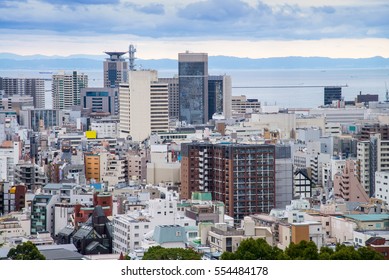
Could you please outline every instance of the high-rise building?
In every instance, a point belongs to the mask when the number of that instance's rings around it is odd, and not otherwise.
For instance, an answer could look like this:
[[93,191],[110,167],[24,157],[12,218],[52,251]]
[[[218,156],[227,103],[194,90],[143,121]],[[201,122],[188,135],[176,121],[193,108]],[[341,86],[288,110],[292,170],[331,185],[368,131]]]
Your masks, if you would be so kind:
[[90,108],[94,112],[107,112],[113,115],[118,115],[119,111],[119,101],[118,88],[82,88],[81,91],[81,102],[82,108]]
[[37,132],[42,128],[47,129],[51,128],[55,126],[62,126],[63,122],[63,113],[61,110],[47,109],[34,109],[32,110],[26,110],[20,111],[21,124],[34,131]]
[[357,173],[359,180],[364,188],[367,194],[371,197],[375,196],[376,192],[375,181],[376,183],[375,177],[376,171],[389,171],[389,165],[387,164],[387,160],[389,157],[389,140],[381,140],[381,134],[372,134],[369,140],[362,141],[358,141],[357,148]]
[[111,57],[108,57],[104,62],[104,87],[106,88],[115,87],[119,87],[119,83],[127,83],[128,71],[128,63],[122,56],[127,52],[104,52]]
[[187,52],[185,53],[179,53],[178,56],[179,89],[179,101],[180,111],[179,120],[191,124],[205,124],[208,120],[208,55],[205,53],[193,53]]
[[74,106],[78,106],[81,104],[80,99],[80,93],[82,88],[88,87],[88,76],[82,73],[78,75],[77,71],[74,71],[70,74],[64,73],[64,72],[53,75],[52,91],[53,103],[53,109],[68,109]]
[[178,120],[179,118],[179,108],[180,110],[179,103],[179,81],[178,77],[175,77],[171,78],[158,78],[159,83],[166,83],[168,84],[169,100],[169,118]]
[[[183,199],[187,199],[191,198],[192,193],[198,191],[207,191],[211,192],[213,200],[220,201],[225,203],[226,213],[234,218],[235,223],[239,223],[246,216],[257,213],[269,213],[271,209],[276,208],[276,146],[267,144],[261,145],[191,143],[184,143],[181,149],[182,153],[181,170],[181,194]],[[293,175],[290,161],[290,193],[289,197],[292,197],[292,177]],[[284,180],[286,177],[282,175],[279,180]]]
[[34,78],[14,78],[0,77],[0,90],[4,90],[4,96],[9,97],[16,95],[22,96],[27,95],[33,97],[33,104],[35,108],[45,108],[45,83],[44,79]]
[[120,84],[119,90],[120,118],[120,137],[126,137],[131,136],[133,141],[142,141],[148,137],[154,132],[164,132],[168,131],[169,118],[168,103],[168,83],[158,83],[157,71],[153,70],[146,70],[144,71],[129,71],[128,84]]
[[332,101],[341,100],[342,100],[342,88],[337,86],[330,86],[324,88],[324,105],[328,105],[332,104]]
[[223,114],[225,118],[231,118],[231,91],[232,93],[231,77],[227,75],[221,75],[219,76],[209,76],[208,79],[208,120],[212,118],[213,114],[218,113]]

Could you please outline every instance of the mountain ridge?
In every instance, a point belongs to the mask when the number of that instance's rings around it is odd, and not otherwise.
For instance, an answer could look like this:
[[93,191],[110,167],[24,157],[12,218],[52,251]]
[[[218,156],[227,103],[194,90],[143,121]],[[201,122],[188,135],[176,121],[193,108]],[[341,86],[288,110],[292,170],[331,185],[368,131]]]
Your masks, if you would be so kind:
[[[389,58],[377,56],[368,58],[332,58],[315,56],[315,57],[290,56],[284,57],[258,58],[247,58],[220,55],[218,56],[209,56],[209,60],[208,64],[210,69],[316,69],[349,68],[389,68]],[[74,69],[81,70],[102,69],[103,62],[107,56],[103,55],[92,55],[76,54],[68,56],[29,55],[25,56],[11,53],[0,53],[0,69],[6,70],[7,69],[37,69],[54,70],[61,69],[65,70]],[[138,69],[177,69],[177,59],[136,59],[136,64]]]

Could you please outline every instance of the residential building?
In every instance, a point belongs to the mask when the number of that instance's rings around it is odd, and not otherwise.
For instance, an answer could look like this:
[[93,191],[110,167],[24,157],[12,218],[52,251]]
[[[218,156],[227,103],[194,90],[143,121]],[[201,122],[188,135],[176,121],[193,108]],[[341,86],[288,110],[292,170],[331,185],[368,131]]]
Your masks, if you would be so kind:
[[[235,223],[239,223],[246,216],[256,213],[267,213],[276,206],[276,145],[266,145],[220,144],[198,143],[184,143],[181,148],[182,152],[181,169],[181,197],[188,200],[191,196],[192,192],[203,191],[208,191],[212,193],[213,200],[220,201],[224,203],[226,207],[226,214],[234,217]],[[292,191],[292,170],[290,173],[290,198]]]
[[25,95],[33,97],[33,106],[36,108],[45,108],[45,83],[44,79],[36,78],[16,78],[0,77],[0,90],[4,90],[4,96],[9,97],[16,95],[25,96]]
[[387,203],[389,206],[389,173],[388,171],[382,172],[384,171],[377,171],[375,174],[375,186],[376,188],[375,197],[381,199]]
[[119,89],[120,109],[120,137],[131,137],[133,141],[142,141],[148,137],[153,133],[164,132],[168,131],[169,127],[169,114],[168,91],[168,83],[158,83],[157,72],[153,70],[145,71],[129,71],[128,84],[121,84]]
[[63,72],[53,75],[52,89],[53,109],[57,109],[61,110],[65,109],[69,109],[73,106],[81,106],[81,89],[88,87],[88,76],[82,73],[78,75],[77,71],[74,71],[70,74]]
[[308,174],[307,169],[297,169],[294,173],[293,195],[294,198],[308,198],[312,197],[312,195],[313,183]]
[[21,124],[28,128],[36,132],[43,130],[41,129],[47,130],[56,126],[63,126],[63,110],[45,109],[30,109],[28,110],[24,110],[20,112]]
[[128,73],[128,63],[122,56],[127,52],[104,52],[111,57],[105,59],[103,64],[104,70],[104,88],[114,88],[114,87],[118,88],[120,83],[127,83]]
[[360,183],[356,174],[354,161],[350,160],[347,160],[343,169],[341,173],[336,174],[334,178],[334,193],[336,197],[342,198],[346,201],[357,202],[365,202],[365,203],[369,201],[369,197],[361,183]]
[[13,212],[17,212],[25,208],[27,187],[24,185],[12,185],[8,182],[0,182],[0,216]]
[[21,163],[15,164],[14,179],[15,184],[22,184],[26,186],[28,190],[35,190],[42,187],[47,184],[48,178],[45,173],[43,168],[36,164],[34,164],[30,162],[25,162]]
[[209,106],[208,103],[208,54],[204,53],[194,53],[187,52],[183,53],[179,53],[178,56],[179,103],[180,108],[179,113],[179,120],[188,124],[203,124],[207,123],[209,114],[208,113]]
[[47,232],[54,233],[54,211],[55,203],[59,202],[58,200],[59,196],[57,195],[37,194],[33,199],[31,206],[31,234],[36,234],[40,232]]
[[95,131],[96,133],[97,138],[117,138],[119,134],[119,119],[117,118],[104,118],[102,119],[96,119],[92,121],[91,120],[90,129],[91,131]]

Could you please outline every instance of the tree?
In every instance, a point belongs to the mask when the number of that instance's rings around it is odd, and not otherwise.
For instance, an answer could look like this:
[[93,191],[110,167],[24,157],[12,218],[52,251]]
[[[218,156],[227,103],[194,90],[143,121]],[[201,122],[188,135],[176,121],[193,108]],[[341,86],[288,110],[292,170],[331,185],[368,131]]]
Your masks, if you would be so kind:
[[191,249],[175,248],[164,248],[160,246],[155,246],[150,248],[149,248],[147,252],[146,251],[142,259],[145,260],[200,260],[202,255],[198,253]]
[[293,243],[292,243],[286,248],[285,253],[290,259],[297,260],[315,260],[319,259],[319,256],[318,249],[315,243],[311,241],[307,242],[309,241],[302,240],[302,241],[297,244]]
[[10,259],[15,260],[46,260],[45,256],[41,254],[37,248],[31,241],[28,241],[18,245],[17,246],[16,248],[12,248],[8,253],[7,257]]
[[221,256],[221,260],[278,260],[285,259],[286,257],[282,250],[276,247],[269,245],[264,239],[260,238],[257,239],[249,238],[242,241],[237,249],[237,251],[233,253],[231,252],[224,252]]

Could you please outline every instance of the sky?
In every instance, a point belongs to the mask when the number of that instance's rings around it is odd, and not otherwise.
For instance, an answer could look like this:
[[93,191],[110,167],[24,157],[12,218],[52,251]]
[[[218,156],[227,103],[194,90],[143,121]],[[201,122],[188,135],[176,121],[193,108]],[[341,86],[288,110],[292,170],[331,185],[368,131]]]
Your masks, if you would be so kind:
[[219,55],[255,58],[297,56],[319,56],[337,58],[359,58],[379,56],[389,57],[389,0],[208,0],[167,0],[163,1],[151,0],[0,0],[0,53],[13,53],[21,55],[31,55],[35,54],[68,56],[74,54],[102,55],[104,51],[127,51],[129,44],[134,44],[137,49],[136,57],[144,59],[175,58],[180,51],[205,52],[212,56]]

